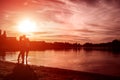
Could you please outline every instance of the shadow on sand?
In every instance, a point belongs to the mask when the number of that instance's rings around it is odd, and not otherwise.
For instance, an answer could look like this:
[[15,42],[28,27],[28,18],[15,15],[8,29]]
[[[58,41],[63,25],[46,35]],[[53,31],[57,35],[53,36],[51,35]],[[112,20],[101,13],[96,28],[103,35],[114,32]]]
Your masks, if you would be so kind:
[[[1,64],[0,65],[1,67],[0,68],[1,72],[7,72],[8,75],[7,75],[3,73],[1,73],[0,78],[0,80],[120,80],[120,76],[102,75],[104,74],[92,73],[88,72],[76,71],[63,69],[55,68],[40,66],[41,67],[27,65],[19,64],[18,64],[7,62],[0,61]],[[12,72],[10,75],[8,71]],[[2,64],[3,66],[3,67],[1,66]],[[5,67],[6,66],[8,67]],[[34,72],[35,71],[37,72]]]
[[5,77],[3,80],[38,80],[38,78],[35,72],[34,71],[29,65],[17,64],[13,70],[13,72]]

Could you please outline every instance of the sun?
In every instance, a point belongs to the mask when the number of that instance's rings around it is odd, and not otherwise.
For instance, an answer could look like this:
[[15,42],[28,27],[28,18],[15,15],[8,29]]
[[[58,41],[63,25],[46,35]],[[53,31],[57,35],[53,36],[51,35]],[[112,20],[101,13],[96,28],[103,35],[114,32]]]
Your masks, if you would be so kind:
[[36,31],[36,27],[37,27],[35,22],[29,19],[25,19],[21,21],[17,24],[19,25],[17,26],[19,31],[23,33],[35,32]]

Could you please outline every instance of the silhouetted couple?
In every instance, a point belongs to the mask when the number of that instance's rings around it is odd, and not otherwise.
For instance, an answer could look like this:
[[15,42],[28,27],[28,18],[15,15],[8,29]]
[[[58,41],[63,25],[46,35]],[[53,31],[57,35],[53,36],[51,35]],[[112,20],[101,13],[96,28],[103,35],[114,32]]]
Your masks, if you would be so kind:
[[[19,41],[20,52],[18,56],[18,63],[20,63],[20,60],[22,64],[27,64],[27,59],[29,51],[29,39],[24,35],[22,36],[20,36]],[[20,59],[21,56],[21,61]]]
[[[20,52],[18,56],[18,63],[22,62],[21,63],[23,64],[17,64],[16,65],[13,70],[13,72],[5,76],[3,80],[39,80],[39,78],[36,73],[35,73],[33,68],[32,68],[28,65],[23,65],[26,64],[27,64],[27,60],[29,49],[29,39],[25,37],[27,36],[24,35],[22,36],[20,36],[19,44],[20,42],[19,46],[20,48]],[[21,61],[20,59],[21,57]]]

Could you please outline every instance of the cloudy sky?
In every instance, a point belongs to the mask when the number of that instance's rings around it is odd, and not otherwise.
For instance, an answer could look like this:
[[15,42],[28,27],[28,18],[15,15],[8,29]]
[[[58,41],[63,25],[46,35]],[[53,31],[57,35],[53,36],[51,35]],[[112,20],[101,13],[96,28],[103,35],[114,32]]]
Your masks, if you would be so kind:
[[41,40],[53,42],[55,41],[72,42],[81,42],[79,43],[91,42],[95,43],[106,42],[110,41],[114,39],[120,39],[120,0],[0,0],[0,29],[8,31],[7,32],[9,37],[10,36],[14,36],[18,37],[20,34],[18,30],[17,29],[17,25],[18,21],[23,19],[26,18],[30,18],[35,22],[37,23],[37,29],[36,31],[29,34],[28,36],[29,36],[31,40]]

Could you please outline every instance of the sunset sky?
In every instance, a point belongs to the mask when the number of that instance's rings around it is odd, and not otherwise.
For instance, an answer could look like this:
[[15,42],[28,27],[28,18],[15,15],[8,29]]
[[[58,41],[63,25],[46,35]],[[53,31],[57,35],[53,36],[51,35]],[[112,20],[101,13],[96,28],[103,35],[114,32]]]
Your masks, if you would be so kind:
[[17,37],[23,33],[19,31],[18,25],[23,21],[27,19],[32,20],[30,21],[36,24],[35,30],[33,32],[27,33],[25,34],[32,40],[38,40],[54,42],[54,41],[67,42],[81,42],[79,43],[91,42],[95,43],[106,42],[110,41],[114,39],[120,39],[120,0],[0,0],[0,29],[8,31],[7,32],[8,36],[13,36]]

